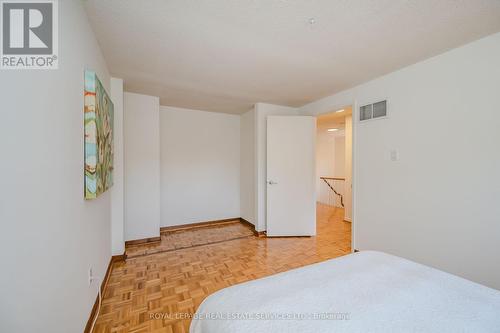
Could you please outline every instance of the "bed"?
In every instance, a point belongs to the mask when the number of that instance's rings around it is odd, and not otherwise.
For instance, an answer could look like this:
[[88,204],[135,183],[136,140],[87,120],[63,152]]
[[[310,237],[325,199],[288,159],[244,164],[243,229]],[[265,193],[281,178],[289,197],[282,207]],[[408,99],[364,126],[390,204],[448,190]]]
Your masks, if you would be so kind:
[[219,291],[206,298],[195,313],[190,329],[190,333],[299,332],[439,332],[500,332],[500,292],[447,273],[391,255],[374,251],[364,251],[233,286]]

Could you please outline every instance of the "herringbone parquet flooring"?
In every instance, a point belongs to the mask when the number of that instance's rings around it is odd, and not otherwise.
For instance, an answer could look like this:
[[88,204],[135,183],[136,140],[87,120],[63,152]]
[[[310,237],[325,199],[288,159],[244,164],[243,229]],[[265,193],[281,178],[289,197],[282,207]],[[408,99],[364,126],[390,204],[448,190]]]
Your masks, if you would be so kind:
[[[343,210],[318,204],[317,237],[285,238],[261,238],[250,236],[222,242],[139,256],[115,264],[104,293],[103,304],[94,331],[95,333],[108,332],[126,333],[153,332],[171,333],[188,332],[190,323],[189,314],[194,313],[199,305],[208,295],[222,288],[350,253],[351,224],[343,221]],[[195,238],[203,238],[204,228],[198,228]]]

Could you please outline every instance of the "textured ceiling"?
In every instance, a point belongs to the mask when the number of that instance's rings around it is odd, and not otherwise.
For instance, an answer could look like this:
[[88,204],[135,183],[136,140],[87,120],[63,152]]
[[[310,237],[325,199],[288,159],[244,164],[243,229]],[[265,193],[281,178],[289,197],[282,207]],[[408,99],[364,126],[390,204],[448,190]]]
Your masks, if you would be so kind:
[[[87,0],[84,4],[112,75],[124,78],[126,91],[159,96],[162,105],[241,114],[258,101],[297,107],[317,99],[340,91],[487,35],[500,31],[500,0],[239,0]],[[312,17],[316,23],[309,24]]]

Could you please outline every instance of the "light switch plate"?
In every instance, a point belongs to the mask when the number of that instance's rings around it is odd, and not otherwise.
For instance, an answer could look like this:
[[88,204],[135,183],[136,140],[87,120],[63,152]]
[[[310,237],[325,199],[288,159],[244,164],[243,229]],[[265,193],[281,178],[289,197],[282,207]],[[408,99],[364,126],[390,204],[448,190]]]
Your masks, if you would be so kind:
[[399,152],[396,150],[394,149],[390,151],[390,157],[391,161],[398,161],[399,159]]

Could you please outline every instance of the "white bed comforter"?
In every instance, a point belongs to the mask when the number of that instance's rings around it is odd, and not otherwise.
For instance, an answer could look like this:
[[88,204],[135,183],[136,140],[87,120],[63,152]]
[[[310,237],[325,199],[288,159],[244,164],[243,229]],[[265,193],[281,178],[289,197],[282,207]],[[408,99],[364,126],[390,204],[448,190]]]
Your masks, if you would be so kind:
[[366,251],[326,261],[223,289],[208,297],[200,306],[191,324],[190,333],[299,332],[434,332],[438,333],[453,332],[500,332],[500,292],[441,271],[381,252]]

